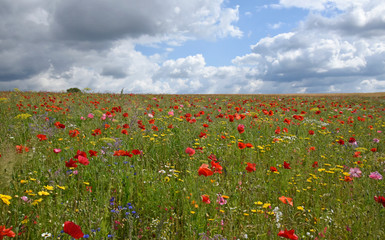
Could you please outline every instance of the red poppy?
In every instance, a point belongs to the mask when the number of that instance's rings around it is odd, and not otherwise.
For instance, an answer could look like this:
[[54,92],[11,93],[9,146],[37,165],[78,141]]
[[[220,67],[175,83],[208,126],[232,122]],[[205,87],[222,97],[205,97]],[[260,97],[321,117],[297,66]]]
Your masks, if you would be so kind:
[[222,174],[222,170],[223,168],[219,163],[214,160],[212,160],[211,163],[211,167],[214,171],[214,173],[217,173]]
[[352,137],[350,138],[349,139],[349,143],[355,143],[356,141],[356,139]]
[[279,126],[278,126],[275,131],[275,134],[278,134],[276,135],[280,134],[281,129],[280,128]]
[[123,134],[128,135],[128,131],[125,129],[124,129],[120,132]]
[[195,154],[195,150],[189,147],[188,148],[187,147],[185,151],[189,156],[193,156]]
[[377,150],[377,148],[373,148],[369,151],[376,152]]
[[172,124],[171,124],[167,127],[170,129],[174,128]]
[[240,134],[244,133],[245,129],[245,126],[241,124],[239,124],[237,128],[237,129]]
[[297,240],[298,238],[298,236],[294,234],[295,230],[293,229],[288,231],[286,228],[285,230],[281,230],[278,234],[278,236],[286,238],[293,240]]
[[101,130],[100,129],[97,129],[93,130],[92,136],[93,134],[93,136],[100,135],[101,134]]
[[135,149],[131,151],[133,155],[140,155],[141,153],[141,151],[137,149]]
[[344,176],[344,181],[347,182],[353,181],[353,178],[349,176]]
[[251,163],[247,162],[246,170],[249,172],[257,171],[256,170],[256,163]]
[[150,119],[149,122],[149,124],[154,124],[155,123],[155,119]]
[[4,226],[0,226],[0,240],[2,240],[4,236],[11,237],[9,238],[13,238],[17,235],[12,231],[12,227],[8,228],[8,229]]
[[314,135],[314,131],[313,130],[309,130],[309,135]]
[[272,172],[278,172],[277,168],[272,166],[270,168],[271,173]]
[[207,138],[207,134],[202,132],[201,132],[199,136],[201,138]]
[[77,161],[76,161],[71,158],[68,162],[66,160],[65,163],[66,167],[71,168],[71,167],[76,168],[77,166]]
[[345,142],[343,141],[345,140],[339,139],[338,143],[341,145],[344,145]]
[[282,203],[291,205],[292,207],[293,205],[293,199],[288,197],[282,196],[280,197],[279,198],[279,199]]
[[207,124],[203,124],[203,128],[204,127],[206,128],[210,126]]
[[313,169],[314,168],[318,167],[318,162],[316,160],[312,165]]
[[75,136],[79,135],[79,131],[75,129],[76,130],[69,130],[69,135],[72,137],[77,137]]
[[47,140],[47,139],[46,135],[42,134],[38,134],[37,137],[38,137],[40,141]]
[[152,126],[152,130],[157,131],[159,130],[157,126],[153,125],[155,126]]
[[85,157],[81,155],[80,154],[77,158],[79,163],[86,166],[87,165],[89,165],[89,160]]
[[201,175],[207,176],[205,177],[213,175],[213,171],[208,168],[210,166],[207,164],[203,164],[199,167],[198,172],[199,177]]
[[283,163],[285,169],[291,169],[290,165],[291,164],[286,162],[286,161],[284,161],[284,165]]
[[128,124],[124,124],[123,127],[124,128],[130,128]]
[[203,202],[207,204],[210,204],[210,200],[208,195],[204,194],[206,195],[202,195],[201,197],[202,199],[202,203]]
[[123,113],[123,117],[128,117],[129,116],[128,113]]
[[92,150],[87,151],[89,152],[90,156],[90,157],[95,156],[97,156],[97,153],[99,152]]
[[246,144],[245,144],[242,142],[238,142],[238,147],[239,149],[243,149],[246,148]]
[[81,229],[79,225],[77,225],[74,223],[70,221],[66,221],[64,224],[64,226],[63,231],[68,234],[72,237],[76,239],[79,239],[83,237],[84,235],[84,234]]
[[254,146],[250,143],[246,143],[246,147],[248,148],[252,148]]
[[374,196],[374,200],[377,202],[382,204],[384,208],[385,206],[385,197],[381,196]]

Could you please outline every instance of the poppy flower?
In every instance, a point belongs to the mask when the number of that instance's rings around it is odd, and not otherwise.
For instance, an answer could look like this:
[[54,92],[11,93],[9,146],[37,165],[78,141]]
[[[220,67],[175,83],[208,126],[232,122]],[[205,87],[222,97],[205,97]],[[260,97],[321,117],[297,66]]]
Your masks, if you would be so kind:
[[344,181],[347,182],[353,181],[353,178],[349,176],[344,176]]
[[128,131],[125,129],[124,129],[120,132],[123,134],[128,135]]
[[65,163],[66,167],[71,168],[71,167],[76,168],[77,166],[77,161],[75,161],[71,158],[68,162],[66,160]]
[[210,200],[208,195],[204,194],[206,195],[202,195],[201,197],[202,199],[202,203],[203,202],[207,204],[210,204]]
[[246,147],[248,148],[252,148],[254,146],[250,143],[246,143]]
[[70,221],[66,221],[64,224],[64,226],[63,231],[68,234],[72,237],[76,239],[79,239],[83,237],[84,235],[84,234],[81,229],[79,225],[77,225],[74,223]]
[[222,174],[222,171],[223,167],[217,162],[213,160],[211,162],[211,167],[214,171],[214,173],[217,173]]
[[12,227],[8,228],[8,229],[4,226],[0,226],[0,240],[2,240],[4,236],[11,237],[9,238],[13,238],[17,235],[12,231]]
[[272,166],[270,168],[271,173],[272,172],[278,172],[277,168]]
[[239,124],[237,128],[238,131],[241,135],[245,130],[245,126],[241,124]]
[[85,157],[81,155],[80,154],[77,158],[79,163],[86,166],[87,165],[89,165],[89,160]]
[[42,134],[38,134],[37,137],[38,137],[40,141],[47,140],[47,139],[46,135]]
[[124,128],[130,128],[128,124],[124,124],[123,127]]
[[252,172],[256,170],[256,163],[251,163],[247,162],[246,170],[249,172]]
[[377,202],[382,204],[384,208],[385,206],[385,197],[381,196],[374,196],[374,200]]
[[318,167],[318,162],[316,160],[312,165],[313,169],[314,168]]
[[238,147],[239,149],[243,149],[246,148],[246,144],[242,142],[238,142]]
[[377,148],[373,148],[369,151],[376,152],[377,150]]
[[309,132],[309,135],[314,135],[314,131],[312,130],[307,131]]
[[205,177],[213,175],[213,172],[210,168],[209,170],[209,165],[207,164],[203,164],[199,167],[198,172],[199,177],[201,175],[207,176]]
[[345,140],[339,139],[338,142],[340,145],[344,145],[345,142],[343,141]]
[[187,147],[185,151],[189,156],[193,156],[195,154],[195,150],[189,147],[188,148]]
[[137,149],[133,149],[132,152],[133,155],[140,155],[141,153],[141,151]]
[[293,229],[288,231],[286,228],[285,230],[281,230],[278,234],[278,236],[286,238],[293,240],[297,240],[298,238],[298,236],[294,234],[295,230]]
[[79,131],[75,129],[76,130],[69,130],[69,133],[70,137],[77,137],[75,136],[79,135]]
[[288,197],[282,196],[280,197],[279,198],[279,199],[282,203],[291,205],[292,207],[293,205],[293,199]]
[[97,153],[99,152],[92,150],[87,151],[89,152],[90,156],[90,157],[95,156],[97,156]]
[[291,164],[286,162],[286,161],[284,161],[284,165],[283,163],[285,169],[291,169],[290,165]]

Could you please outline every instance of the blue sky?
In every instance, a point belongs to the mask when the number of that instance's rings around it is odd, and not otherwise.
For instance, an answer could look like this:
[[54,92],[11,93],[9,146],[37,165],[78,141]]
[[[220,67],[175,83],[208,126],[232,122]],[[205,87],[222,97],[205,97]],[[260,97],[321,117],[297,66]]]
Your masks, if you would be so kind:
[[261,1],[257,0],[144,0],[140,1],[132,0],[34,0],[32,5],[30,0],[1,0],[0,29],[0,90],[20,89],[24,91],[62,91],[72,87],[89,88],[96,92],[120,92],[123,88],[126,93],[198,93],[202,94],[219,93],[327,93],[350,92],[376,92],[385,91],[385,8],[382,0],[314,0],[310,1],[290,0]]

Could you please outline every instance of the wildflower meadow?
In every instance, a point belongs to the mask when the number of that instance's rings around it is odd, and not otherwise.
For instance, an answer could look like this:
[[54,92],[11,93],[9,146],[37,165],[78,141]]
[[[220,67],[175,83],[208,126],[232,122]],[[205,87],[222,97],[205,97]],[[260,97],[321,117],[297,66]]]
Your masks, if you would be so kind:
[[384,135],[385,127],[385,94],[371,95],[153,95],[83,93],[22,92],[0,92],[0,211],[0,239],[215,239],[385,239],[385,186],[383,177],[385,173]]

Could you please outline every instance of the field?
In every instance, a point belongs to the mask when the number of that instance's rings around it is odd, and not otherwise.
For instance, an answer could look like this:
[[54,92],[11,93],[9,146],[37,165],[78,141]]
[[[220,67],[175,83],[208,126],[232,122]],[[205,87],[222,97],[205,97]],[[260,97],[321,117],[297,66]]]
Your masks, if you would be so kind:
[[157,95],[27,92],[0,92],[0,172],[0,239],[137,239],[385,239],[385,199],[384,168],[385,94],[283,95]]

